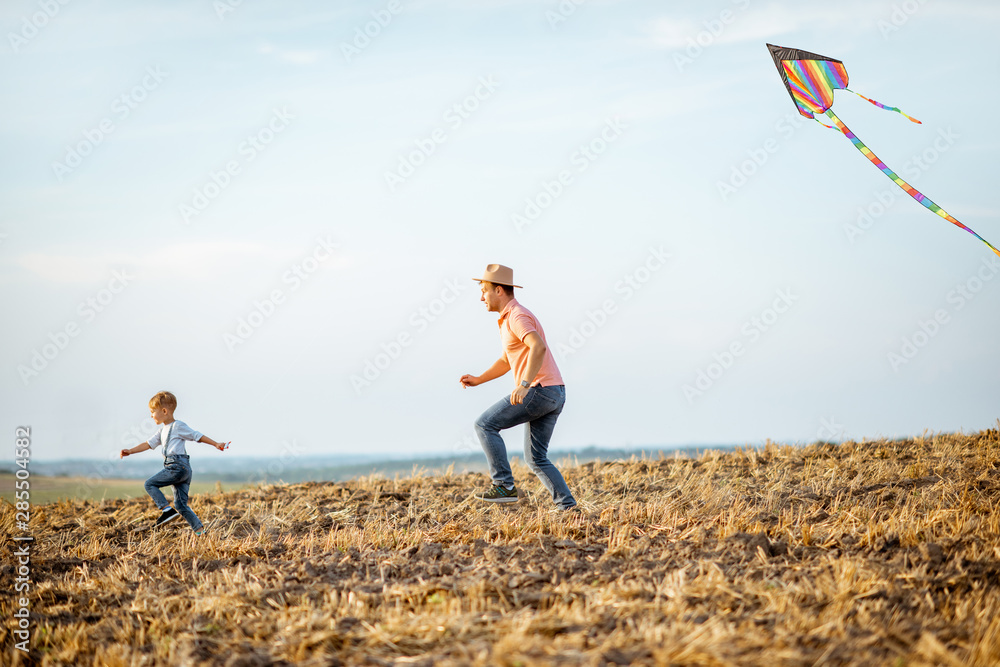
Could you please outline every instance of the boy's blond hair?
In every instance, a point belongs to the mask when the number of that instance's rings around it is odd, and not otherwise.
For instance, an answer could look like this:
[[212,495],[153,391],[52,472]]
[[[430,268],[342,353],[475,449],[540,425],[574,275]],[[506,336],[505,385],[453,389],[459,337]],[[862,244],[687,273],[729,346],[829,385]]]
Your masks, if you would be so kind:
[[172,412],[177,408],[177,399],[171,392],[165,391],[160,391],[149,400],[149,407],[152,409],[166,408]]

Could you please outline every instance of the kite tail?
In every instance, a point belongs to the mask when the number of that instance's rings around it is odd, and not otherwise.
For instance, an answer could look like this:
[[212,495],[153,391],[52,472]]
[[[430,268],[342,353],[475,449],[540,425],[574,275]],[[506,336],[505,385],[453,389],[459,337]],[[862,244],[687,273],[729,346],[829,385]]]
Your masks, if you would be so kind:
[[835,125],[838,130],[845,135],[862,154],[910,196],[925,207],[948,221],[972,234],[992,249],[994,253],[1000,256],[1000,251],[974,231],[957,220],[928,198],[914,188],[890,169],[833,113],[831,109],[827,109],[825,114]]
[[920,121],[902,112],[899,108],[886,106],[878,102],[856,92],[845,87],[844,89],[868,101],[872,104],[882,109],[896,112],[905,117],[912,122],[919,124],[923,124]]

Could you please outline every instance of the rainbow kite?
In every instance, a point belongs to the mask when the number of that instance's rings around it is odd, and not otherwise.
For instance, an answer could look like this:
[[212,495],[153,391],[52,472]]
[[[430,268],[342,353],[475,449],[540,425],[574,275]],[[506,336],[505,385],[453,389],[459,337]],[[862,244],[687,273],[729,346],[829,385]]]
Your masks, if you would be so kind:
[[[848,75],[841,61],[801,50],[766,44],[784,84],[800,114],[813,119],[825,126],[842,132],[861,153],[909,195],[928,209],[957,226],[967,231],[985,243],[1000,257],[1000,251],[971,229],[960,222],[901,178],[884,164],[831,110],[834,99],[834,89],[842,89],[854,93],[848,87]],[[899,113],[914,123],[921,123],[894,107],[889,107],[859,94],[853,93],[880,108]],[[826,125],[813,116],[822,112],[833,122],[834,126]]]

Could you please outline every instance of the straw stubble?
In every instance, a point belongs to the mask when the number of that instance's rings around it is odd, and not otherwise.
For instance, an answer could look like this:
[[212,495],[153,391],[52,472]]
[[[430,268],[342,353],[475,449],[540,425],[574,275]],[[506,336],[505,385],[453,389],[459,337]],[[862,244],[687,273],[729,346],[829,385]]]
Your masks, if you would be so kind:
[[[1000,430],[972,434],[797,447],[773,445],[731,453],[565,466],[565,475],[585,511],[580,515],[554,513],[541,485],[522,464],[514,468],[523,498],[514,506],[480,505],[469,497],[488,481],[475,473],[390,479],[373,476],[340,483],[280,485],[194,496],[190,505],[207,523],[208,535],[196,539],[182,521],[151,531],[154,513],[145,499],[60,503],[33,508],[32,656],[57,664],[89,665],[256,664],[507,665],[584,664],[802,665],[806,664],[991,665],[1000,661]],[[14,594],[8,585],[0,598],[5,663],[24,664],[12,647]],[[11,550],[15,511],[3,503],[0,542]],[[13,581],[11,565],[4,566],[4,581]]]

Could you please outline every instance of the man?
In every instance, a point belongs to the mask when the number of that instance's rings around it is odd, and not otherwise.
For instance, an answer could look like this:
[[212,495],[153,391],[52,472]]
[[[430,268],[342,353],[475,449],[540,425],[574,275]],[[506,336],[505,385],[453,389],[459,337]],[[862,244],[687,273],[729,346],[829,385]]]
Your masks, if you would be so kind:
[[473,387],[502,376],[513,369],[516,386],[513,391],[487,410],[475,423],[475,428],[486,455],[493,485],[490,490],[476,496],[481,500],[497,503],[517,502],[518,495],[500,431],[526,422],[524,453],[528,465],[552,496],[554,502],[562,510],[572,510],[577,504],[559,470],[548,460],[547,451],[554,427],[565,401],[565,387],[538,320],[514,298],[513,271],[505,266],[490,263],[480,280],[482,299],[488,311],[500,314],[498,321],[503,348],[503,355],[480,376],[464,375],[459,380],[464,387]]

